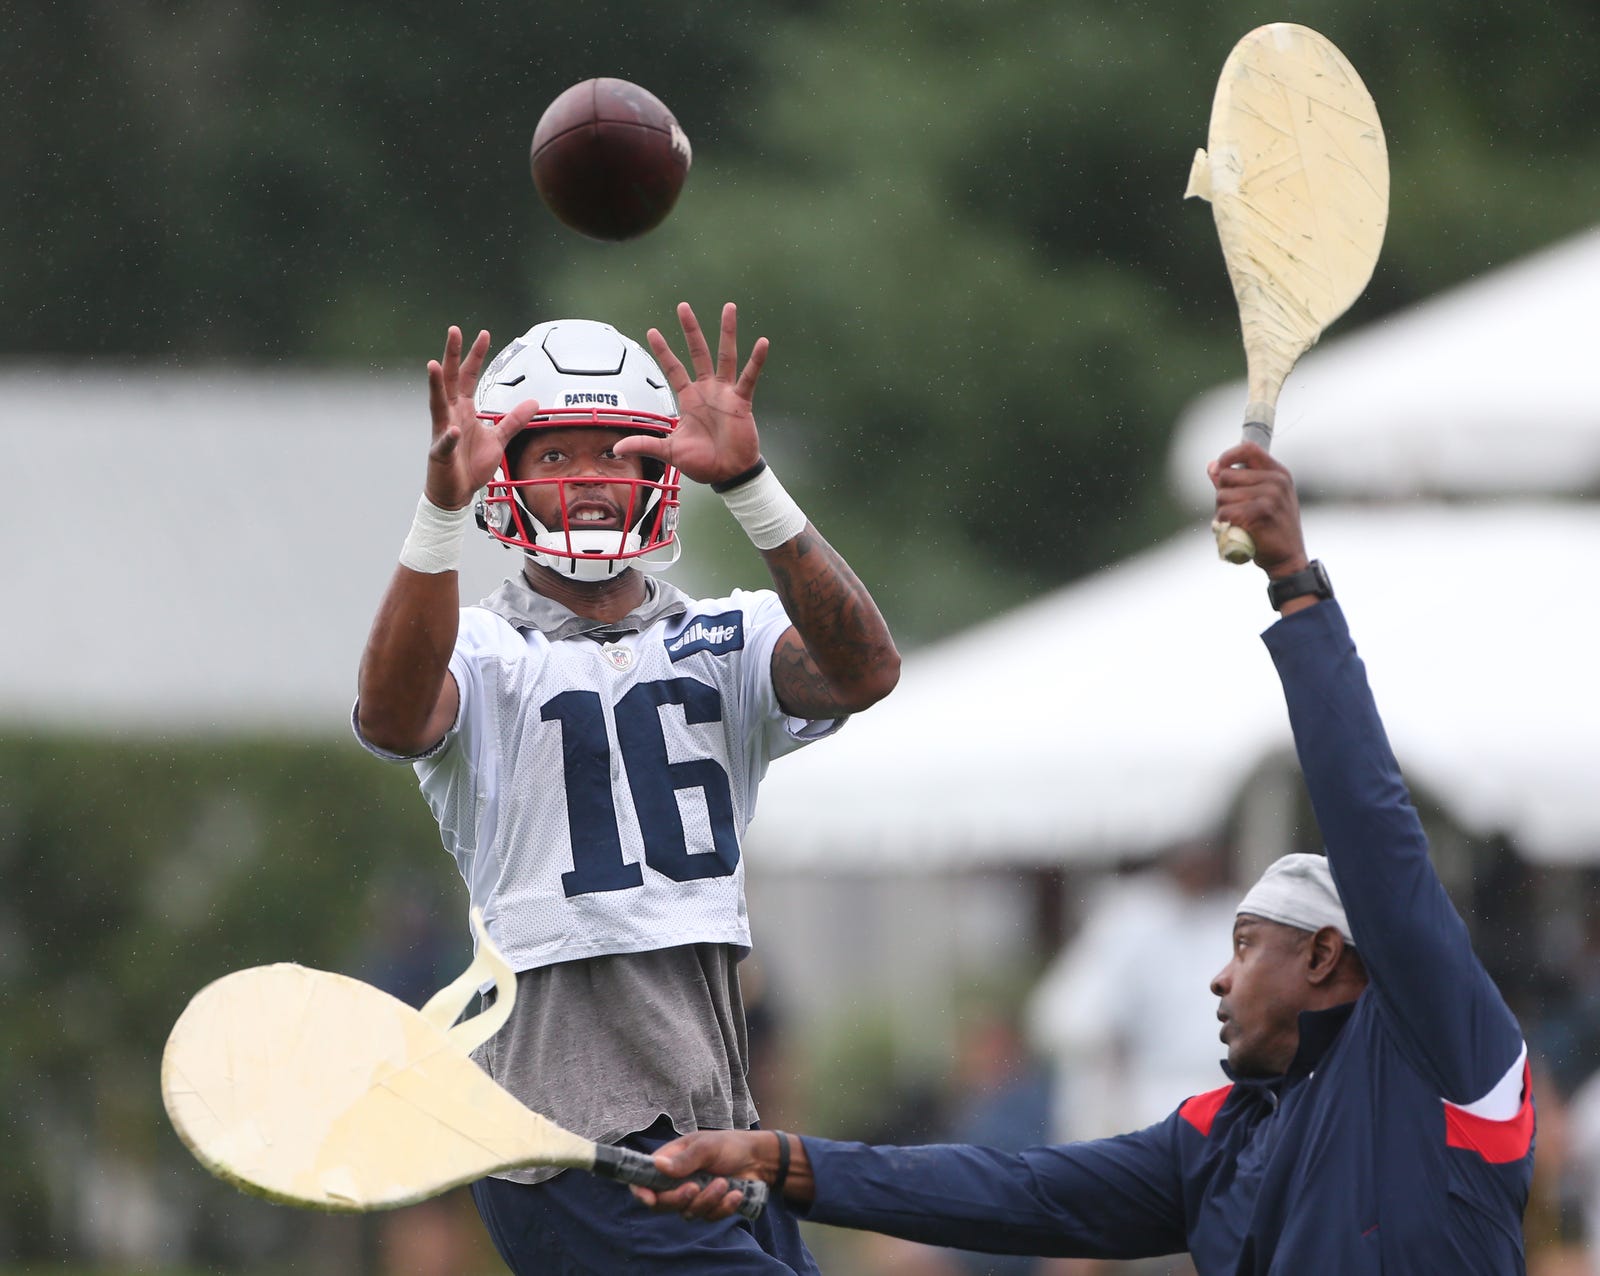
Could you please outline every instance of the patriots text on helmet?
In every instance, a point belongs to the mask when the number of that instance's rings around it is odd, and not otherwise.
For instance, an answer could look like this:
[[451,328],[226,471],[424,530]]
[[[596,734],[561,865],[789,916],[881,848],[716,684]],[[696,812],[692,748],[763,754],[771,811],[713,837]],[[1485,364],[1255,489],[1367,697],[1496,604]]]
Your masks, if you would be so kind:
[[[665,438],[677,427],[677,404],[658,365],[645,349],[609,325],[591,320],[566,319],[536,324],[493,360],[489,375],[480,380],[474,399],[481,418],[498,419],[524,400],[534,400],[542,409],[528,424],[531,430],[562,429],[572,425],[597,425],[625,432],[642,431]],[[536,564],[581,581],[602,581],[634,566],[658,571],[670,565],[679,552],[676,537],[680,476],[675,466],[650,457],[640,461],[641,475],[607,477],[608,484],[631,487],[621,530],[604,529],[583,523],[561,526],[562,518],[540,520],[533,506],[534,480],[520,479],[511,469],[525,461],[526,452],[508,451],[505,464],[487,484],[482,525],[496,540],[523,549]],[[593,485],[593,474],[565,473],[547,481],[565,494],[571,485]]]

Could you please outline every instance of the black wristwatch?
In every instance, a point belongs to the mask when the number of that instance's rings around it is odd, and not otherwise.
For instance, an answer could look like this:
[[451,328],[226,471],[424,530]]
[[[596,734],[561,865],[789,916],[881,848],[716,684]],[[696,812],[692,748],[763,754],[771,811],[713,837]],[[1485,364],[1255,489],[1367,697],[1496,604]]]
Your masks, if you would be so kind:
[[1296,598],[1309,595],[1321,599],[1333,599],[1334,593],[1327,571],[1319,560],[1311,560],[1306,568],[1291,575],[1271,581],[1268,587],[1268,597],[1273,609],[1280,610],[1288,602]]

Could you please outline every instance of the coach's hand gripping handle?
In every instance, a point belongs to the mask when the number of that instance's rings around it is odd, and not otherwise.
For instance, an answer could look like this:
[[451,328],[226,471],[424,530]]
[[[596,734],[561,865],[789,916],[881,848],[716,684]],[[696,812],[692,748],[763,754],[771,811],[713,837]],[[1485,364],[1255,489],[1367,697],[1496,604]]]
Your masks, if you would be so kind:
[[[658,1191],[668,1191],[688,1181],[702,1187],[718,1176],[701,1173],[686,1179],[675,1178],[660,1171],[649,1156],[632,1149],[597,1143],[593,1173],[606,1177]],[[769,1194],[768,1184],[758,1180],[728,1179],[730,1190],[738,1190],[744,1195],[737,1213],[753,1221],[763,1213]]]
[[[1214,520],[1212,526],[1220,557],[1227,562],[1237,565],[1249,562],[1255,557],[1256,548],[1252,537],[1242,529],[1220,520]],[[1272,444],[1274,407],[1253,402],[1249,407],[1242,433],[1242,441],[1256,444],[1269,451]]]

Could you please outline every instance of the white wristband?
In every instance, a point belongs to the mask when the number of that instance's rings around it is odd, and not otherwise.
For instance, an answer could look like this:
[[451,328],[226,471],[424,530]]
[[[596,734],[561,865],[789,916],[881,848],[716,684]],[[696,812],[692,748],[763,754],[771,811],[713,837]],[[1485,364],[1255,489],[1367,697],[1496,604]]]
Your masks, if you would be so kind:
[[729,510],[746,532],[757,549],[766,550],[778,547],[802,532],[809,521],[768,465],[763,468],[755,477],[726,492],[720,493]]
[[436,574],[459,569],[465,525],[470,515],[470,505],[459,510],[445,510],[435,505],[424,495],[419,500],[413,523],[399,556],[400,564],[420,573]]

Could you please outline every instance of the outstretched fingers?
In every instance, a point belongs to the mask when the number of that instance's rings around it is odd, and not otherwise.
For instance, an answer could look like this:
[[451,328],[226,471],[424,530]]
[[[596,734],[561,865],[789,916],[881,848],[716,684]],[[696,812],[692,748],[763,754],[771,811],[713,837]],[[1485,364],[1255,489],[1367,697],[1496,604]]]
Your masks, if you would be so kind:
[[667,377],[670,389],[679,396],[695,380],[715,379],[731,386],[746,399],[751,398],[765,362],[770,344],[765,337],[758,339],[742,371],[738,368],[738,313],[736,303],[728,302],[722,307],[717,355],[714,363],[708,342],[689,303],[682,302],[677,305],[677,314],[685,338],[694,377],[678,358],[660,330],[652,327],[647,333],[647,342]]
[[490,344],[490,333],[481,329],[462,362],[457,380],[458,394],[470,398],[475,394],[477,383],[486,359]]
[[742,371],[738,372],[737,337],[738,314],[736,304],[731,301],[723,304],[717,361],[717,378],[732,385],[738,395],[746,400],[751,400],[765,362],[770,344],[766,338],[758,338]]
[[669,387],[675,395],[681,395],[683,391],[691,382],[687,371],[659,329],[650,328],[647,333],[647,340],[667,379]]
[[736,392],[747,401],[753,399],[755,389],[766,360],[770,344],[767,338],[762,337],[757,340],[735,387]]
[[450,385],[454,385],[459,373],[463,336],[460,327],[452,325],[448,328],[444,351],[440,361],[447,381]]
[[430,360],[427,366],[429,393],[429,406],[434,438],[437,439],[442,431],[450,424],[449,396],[445,384],[445,373],[439,360]]
[[[678,317],[686,342],[692,365],[698,378],[705,378],[713,375],[713,366],[709,346],[691,306],[686,302],[680,302],[676,308]],[[727,316],[725,308],[724,319],[724,333],[727,327]]]
[[722,309],[717,360],[717,377],[732,384],[737,368],[737,305],[731,301],[725,303]]
[[433,421],[435,436],[454,419],[460,398],[472,398],[489,347],[490,335],[486,330],[480,331],[470,348],[463,353],[463,336],[460,328],[452,325],[448,330],[442,358],[428,363],[430,413]]

